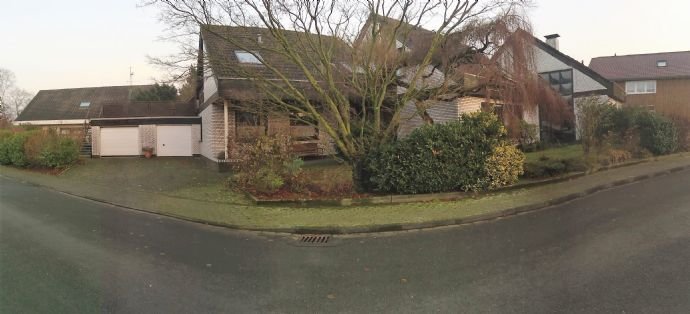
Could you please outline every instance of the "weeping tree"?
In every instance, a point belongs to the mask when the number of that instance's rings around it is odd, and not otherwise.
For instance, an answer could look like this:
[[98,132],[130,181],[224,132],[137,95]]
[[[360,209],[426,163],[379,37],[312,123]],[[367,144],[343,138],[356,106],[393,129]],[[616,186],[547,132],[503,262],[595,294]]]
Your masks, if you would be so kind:
[[[394,141],[399,127],[409,117],[404,114],[406,108],[428,124],[435,123],[427,111],[432,107],[483,90],[485,95],[506,89],[515,102],[529,100],[519,90],[534,90],[515,80],[521,75],[508,75],[493,57],[517,29],[529,30],[529,24],[524,18],[523,9],[530,4],[530,0],[359,0],[355,1],[317,0],[147,0],[146,4],[160,8],[162,20],[170,24],[170,37],[181,43],[181,52],[168,58],[154,58],[153,62],[175,69],[187,69],[190,61],[196,61],[198,53],[194,45],[200,30],[221,38],[237,48],[255,55],[262,67],[233,67],[234,76],[248,78],[254,87],[244,95],[236,95],[244,101],[232,105],[248,111],[288,112],[313,125],[329,136],[345,160],[355,167],[357,177],[359,163],[370,149]],[[227,35],[217,25],[255,27],[268,37],[258,54],[246,39]],[[204,55],[205,67],[223,62]],[[294,72],[298,72],[300,79],[294,80]],[[530,67],[522,67],[520,71],[530,71]],[[261,58],[270,53],[273,58]],[[278,64],[270,60],[282,60]]]

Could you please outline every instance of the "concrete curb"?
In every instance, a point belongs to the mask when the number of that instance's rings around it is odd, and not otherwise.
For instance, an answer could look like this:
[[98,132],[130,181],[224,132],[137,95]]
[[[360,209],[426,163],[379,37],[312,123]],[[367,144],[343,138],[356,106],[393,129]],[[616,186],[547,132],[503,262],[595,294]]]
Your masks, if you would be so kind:
[[[68,192],[58,190],[52,187],[22,180],[31,184],[67,195],[130,210],[163,216],[171,218],[213,226],[222,227],[238,230],[277,233],[304,234],[335,234],[339,235],[392,232],[435,228],[440,227],[470,224],[478,222],[494,220],[519,214],[538,210],[576,200],[608,189],[652,178],[690,169],[690,165],[686,165],[663,170],[648,174],[617,180],[591,187],[584,191],[569,194],[546,201],[506,209],[495,212],[481,214],[467,217],[415,223],[399,223],[366,226],[344,227],[329,226],[319,227],[306,227],[298,226],[286,228],[264,228],[248,226],[244,226],[215,222],[167,213],[163,213],[146,209],[137,208],[91,197],[83,196]],[[578,177],[584,176],[578,173]]]

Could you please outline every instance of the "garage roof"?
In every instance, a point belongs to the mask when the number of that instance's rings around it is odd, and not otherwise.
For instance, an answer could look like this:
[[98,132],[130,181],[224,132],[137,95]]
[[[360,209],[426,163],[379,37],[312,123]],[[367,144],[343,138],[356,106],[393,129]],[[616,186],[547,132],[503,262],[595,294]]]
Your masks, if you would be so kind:
[[40,90],[15,121],[58,120],[108,118],[137,117],[184,116],[193,116],[197,114],[194,104],[174,101],[149,101],[145,102],[131,101],[131,96],[138,91],[152,88],[152,85],[137,85],[133,86],[113,86],[47,90]]

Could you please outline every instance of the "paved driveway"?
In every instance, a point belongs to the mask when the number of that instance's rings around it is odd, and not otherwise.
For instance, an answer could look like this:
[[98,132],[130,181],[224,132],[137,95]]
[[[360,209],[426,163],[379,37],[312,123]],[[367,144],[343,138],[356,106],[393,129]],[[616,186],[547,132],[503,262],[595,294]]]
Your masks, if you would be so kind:
[[98,204],[0,177],[0,313],[31,312],[130,312],[161,313],[225,312],[240,313],[265,312],[356,312],[363,313],[452,312],[510,312],[533,313],[573,312],[637,312],[688,313],[690,307],[690,173],[686,171],[607,191],[555,208],[486,223],[434,230],[393,234],[335,238],[329,247],[302,247],[290,236],[258,235],[189,223]]

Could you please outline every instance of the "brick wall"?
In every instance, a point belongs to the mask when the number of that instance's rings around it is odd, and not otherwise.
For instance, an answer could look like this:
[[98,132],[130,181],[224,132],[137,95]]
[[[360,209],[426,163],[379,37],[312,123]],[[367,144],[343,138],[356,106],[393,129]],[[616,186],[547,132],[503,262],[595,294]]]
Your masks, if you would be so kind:
[[[211,104],[200,113],[202,121],[201,130],[201,141],[199,147],[199,151],[202,156],[215,161],[217,158],[219,153],[224,151],[225,140],[224,137],[224,127],[223,123],[224,119],[224,113],[222,105]],[[234,111],[230,110],[228,115],[229,131],[229,137],[234,139],[235,129],[235,118]]]
[[145,147],[149,147],[153,148],[153,154],[157,154],[157,142],[156,125],[139,125],[139,133],[141,148]]
[[100,156],[100,127],[98,126],[92,126],[91,129],[92,155],[94,156]]
[[192,154],[197,155],[201,154],[200,153],[201,135],[201,125],[196,124],[198,125],[193,125],[191,126],[192,130]]

